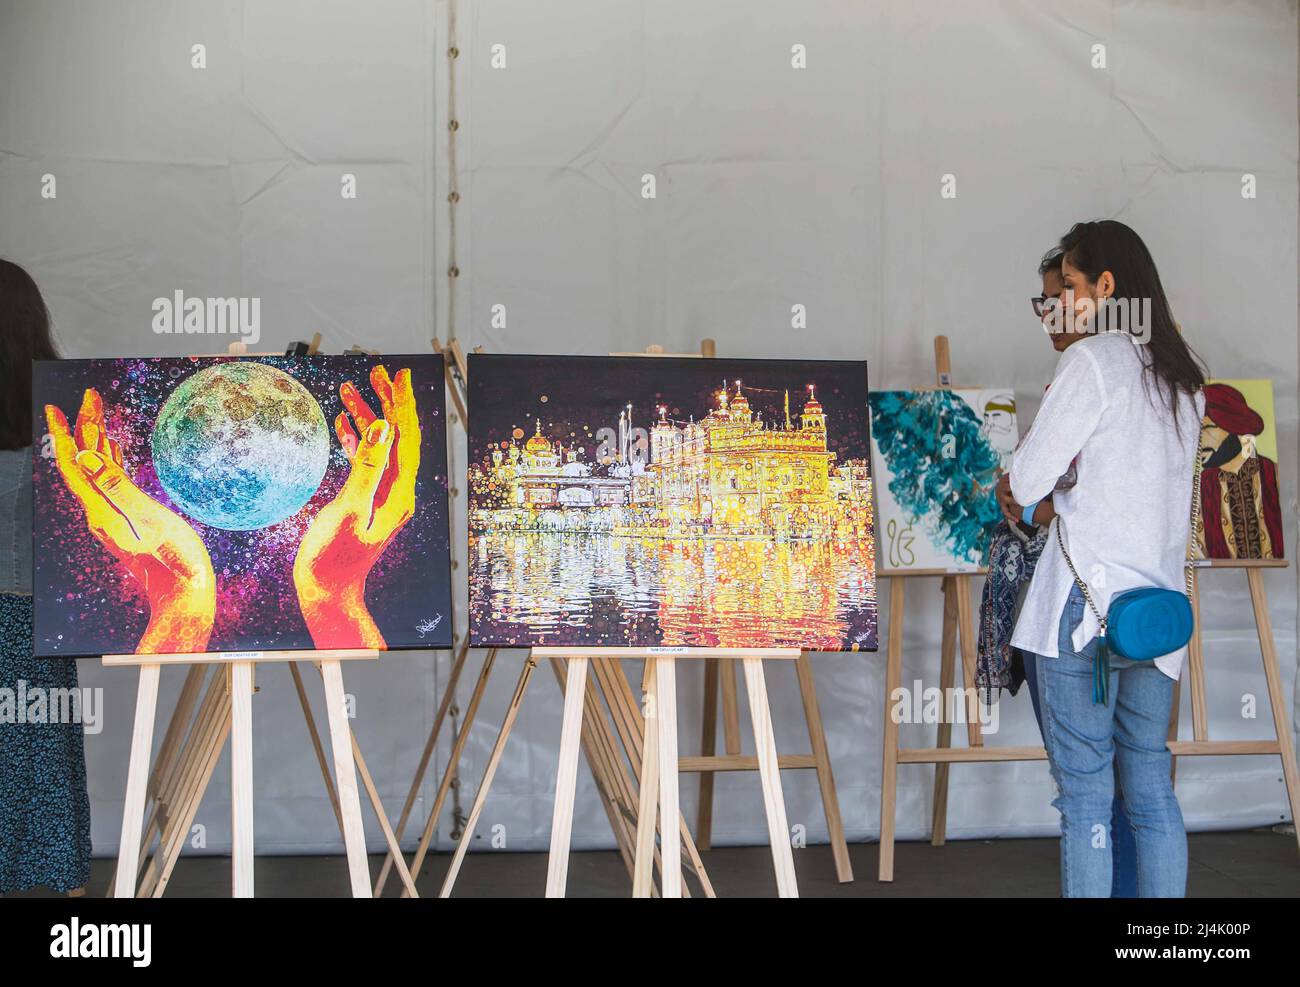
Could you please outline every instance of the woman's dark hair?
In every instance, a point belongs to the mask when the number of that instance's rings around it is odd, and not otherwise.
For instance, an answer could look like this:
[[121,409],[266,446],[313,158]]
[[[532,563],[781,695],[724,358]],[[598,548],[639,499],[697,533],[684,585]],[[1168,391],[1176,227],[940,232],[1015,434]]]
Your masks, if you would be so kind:
[[1115,281],[1114,298],[1127,300],[1132,307],[1130,311],[1141,311],[1141,302],[1150,299],[1150,337],[1146,340],[1147,369],[1159,392],[1171,409],[1176,425],[1180,394],[1194,395],[1206,382],[1205,366],[1186,343],[1173,316],[1153,258],[1138,234],[1125,224],[1111,220],[1076,223],[1059,242],[1060,254],[1094,283],[1104,271],[1110,271]]
[[51,337],[49,314],[38,287],[22,267],[0,258],[0,449],[10,450],[24,448],[32,444],[32,360],[59,358]]
[[1041,278],[1050,271],[1060,271],[1062,267],[1064,256],[1064,252],[1058,247],[1053,247],[1046,253],[1043,256],[1038,267],[1038,274]]

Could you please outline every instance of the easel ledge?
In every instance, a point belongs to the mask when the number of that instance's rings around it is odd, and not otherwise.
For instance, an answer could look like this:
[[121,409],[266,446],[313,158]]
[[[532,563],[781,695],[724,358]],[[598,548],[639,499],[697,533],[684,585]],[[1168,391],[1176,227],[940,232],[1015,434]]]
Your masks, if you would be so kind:
[[639,648],[633,647],[570,647],[536,646],[531,649],[533,655],[546,658],[626,658],[633,659],[656,658],[680,658],[684,659],[727,658],[739,659],[748,658],[797,660],[803,653],[799,648],[722,648],[676,647],[668,646]]
[[987,567],[973,567],[971,568],[908,568],[877,569],[876,576],[878,581],[886,578],[901,577],[943,577],[976,576],[987,575]]
[[237,662],[273,662],[351,660],[376,660],[381,652],[375,649],[343,649],[338,650],[268,651],[159,654],[123,654],[102,656],[102,664],[107,667],[136,666],[148,664],[168,665],[177,664],[229,664]]
[[1242,569],[1287,568],[1290,563],[1288,559],[1198,559],[1193,562],[1193,569],[1209,568]]

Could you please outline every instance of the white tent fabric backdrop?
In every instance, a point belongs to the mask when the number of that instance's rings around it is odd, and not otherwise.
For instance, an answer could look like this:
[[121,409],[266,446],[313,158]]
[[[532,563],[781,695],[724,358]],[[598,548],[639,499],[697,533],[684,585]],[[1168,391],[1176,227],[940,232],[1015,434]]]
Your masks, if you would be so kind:
[[[723,356],[865,358],[875,387],[931,384],[933,335],[950,336],[958,385],[1014,385],[1026,426],[1055,362],[1029,311],[1038,257],[1076,219],[1115,217],[1135,226],[1153,250],[1179,320],[1215,375],[1274,379],[1288,548],[1297,551],[1297,19],[1295,3],[943,2],[839,3],[566,0],[563,4],[463,0],[459,7],[456,337],[495,352],[693,351],[710,336]],[[68,357],[212,352],[231,340],[153,334],[151,300],[173,294],[260,297],[265,350],[322,331],[329,353],[356,343],[389,352],[425,352],[433,335],[448,336],[446,3],[8,0],[0,10],[0,253],[29,267],[46,294]],[[339,851],[341,844],[286,669],[263,668],[255,708],[256,839],[261,852]],[[345,668],[359,740],[393,818],[402,803],[450,666],[447,654],[407,653]],[[817,657],[820,698],[849,839],[878,837],[884,654]],[[561,703],[550,672],[536,675],[475,842],[535,850],[547,846]],[[1232,572],[1206,576],[1204,601],[1212,734],[1223,739],[1267,736],[1271,723],[1244,577]],[[1055,834],[1058,823],[1045,764],[958,765],[952,772],[949,832],[958,837]],[[1267,825],[1289,816],[1277,758],[1184,758],[1176,785],[1190,829]],[[104,689],[104,730],[86,738],[97,853],[116,853],[136,675],[83,661],[82,684]],[[937,583],[910,589],[903,682],[937,682],[940,599]],[[719,844],[767,841],[756,776],[719,776],[714,837]],[[467,810],[523,654],[504,653],[461,764]],[[1287,690],[1296,682],[1296,576],[1294,568],[1265,577]],[[899,837],[928,834],[932,769],[904,765],[899,788]],[[778,746],[807,749],[793,670],[770,668]],[[789,817],[814,843],[826,837],[813,774],[785,772]],[[229,849],[228,772],[223,762],[198,818],[207,852]],[[575,846],[613,845],[586,770],[580,777]],[[1038,743],[1027,696],[1003,702],[999,743]],[[697,749],[700,679],[682,674],[681,749]],[[158,734],[184,675],[164,673]],[[905,746],[932,743],[933,726],[904,725]],[[356,175],[356,199],[340,196],[342,175]],[[793,305],[807,306],[807,328],[791,328]],[[682,806],[694,818],[695,784],[685,783]],[[807,68],[792,68],[792,46],[805,45]],[[40,196],[45,174],[56,176],[57,198]],[[955,176],[956,198],[940,197],[942,176]],[[205,45],[207,68],[192,68],[193,45]],[[1242,198],[1244,174],[1255,175],[1257,198]],[[656,198],[642,198],[642,175],[655,176]],[[464,703],[477,670],[478,654],[459,690]],[[504,45],[505,68],[492,67],[493,45]],[[306,677],[323,720],[317,676]],[[432,774],[417,815],[432,803]],[[450,845],[445,815],[437,845]]]

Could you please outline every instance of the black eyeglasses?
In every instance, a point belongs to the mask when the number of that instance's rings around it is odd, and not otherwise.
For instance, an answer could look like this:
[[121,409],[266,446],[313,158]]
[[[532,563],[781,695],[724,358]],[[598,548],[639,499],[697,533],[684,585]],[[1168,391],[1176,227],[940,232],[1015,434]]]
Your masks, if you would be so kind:
[[1042,319],[1046,313],[1056,308],[1059,304],[1059,298],[1055,296],[1035,296],[1030,299],[1035,315]]

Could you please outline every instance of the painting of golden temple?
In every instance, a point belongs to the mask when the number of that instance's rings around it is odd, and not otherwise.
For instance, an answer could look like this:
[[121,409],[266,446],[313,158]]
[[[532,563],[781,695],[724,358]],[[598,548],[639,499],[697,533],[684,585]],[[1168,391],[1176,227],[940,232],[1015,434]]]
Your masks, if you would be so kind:
[[469,565],[471,642],[474,646],[783,647],[836,651],[876,649],[875,547],[866,370],[865,362],[615,357],[475,356],[469,356]]

